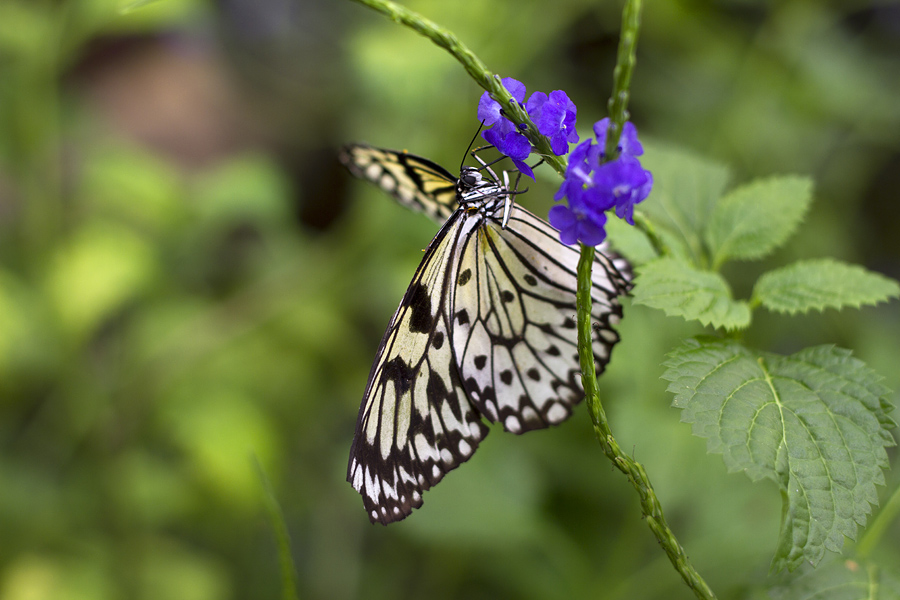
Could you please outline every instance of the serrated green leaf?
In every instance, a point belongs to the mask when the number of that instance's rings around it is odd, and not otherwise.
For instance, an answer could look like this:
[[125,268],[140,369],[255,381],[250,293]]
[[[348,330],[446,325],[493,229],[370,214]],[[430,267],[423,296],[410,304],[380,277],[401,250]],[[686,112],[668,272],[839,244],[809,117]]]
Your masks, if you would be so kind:
[[702,239],[702,233],[717,201],[724,190],[730,176],[729,170],[725,165],[679,150],[645,144],[645,154],[639,158],[643,166],[652,172],[655,181],[649,197],[638,206],[656,225],[678,235],[682,242],[690,251],[692,262],[702,265],[705,260]]
[[870,563],[853,560],[835,560],[816,569],[809,568],[805,572],[786,583],[775,586],[768,590],[771,600],[900,600],[900,581],[897,574]]
[[882,469],[888,466],[885,447],[895,444],[889,430],[895,425],[887,414],[892,408],[887,401],[888,389],[879,383],[880,377],[846,350],[828,346],[811,347],[791,356],[755,352],[731,340],[691,339],[669,354],[663,378],[671,382],[667,390],[675,394],[674,406],[683,409],[682,420],[693,424],[693,433],[707,439],[708,451],[721,454],[729,471],[744,471],[752,480],[773,479],[781,489],[785,503],[778,548],[771,568],[793,570],[803,562],[818,563],[827,549],[838,553],[846,536],[854,539],[858,525],[864,525],[871,505],[877,502],[875,484],[883,484]]
[[772,311],[794,314],[811,310],[822,311],[827,308],[859,307],[865,304],[875,304],[900,296],[900,285],[894,280],[855,265],[851,265],[830,259],[819,259],[798,262],[764,274],[754,286],[753,299]]
[[637,270],[638,276],[633,294],[635,303],[663,310],[670,316],[679,316],[689,320],[697,320],[704,324],[731,330],[746,328],[750,323],[750,310],[746,302],[734,300],[724,279],[717,273],[698,270],[683,261],[672,258],[662,258],[642,265]]
[[763,257],[787,240],[802,220],[812,199],[812,180],[806,177],[782,176],[758,180],[730,191],[715,207],[705,232],[705,238],[713,258],[713,265],[720,265],[728,260],[751,260]]

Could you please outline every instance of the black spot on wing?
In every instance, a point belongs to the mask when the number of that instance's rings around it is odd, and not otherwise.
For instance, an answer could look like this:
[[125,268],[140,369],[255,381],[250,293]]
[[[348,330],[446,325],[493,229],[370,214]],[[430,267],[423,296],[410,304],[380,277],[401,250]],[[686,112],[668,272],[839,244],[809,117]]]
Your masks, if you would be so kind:
[[461,286],[466,285],[470,280],[472,274],[471,269],[467,268],[461,273],[458,279],[458,284]]
[[[449,392],[445,383],[442,378],[432,371],[429,376],[426,391],[427,397],[434,403],[439,400],[443,401],[449,396]],[[454,408],[453,403],[450,403],[451,408]],[[455,403],[457,408],[459,403]],[[431,435],[434,435],[432,430]],[[459,412],[458,410],[453,412]]]
[[486,364],[487,360],[487,355],[479,355],[475,357],[474,362],[477,369],[480,370],[484,368]]
[[406,299],[407,303],[411,310],[410,322],[410,331],[418,333],[427,332],[431,330],[433,325],[433,316],[430,296],[426,287],[418,281],[411,289]]
[[432,344],[435,349],[439,349],[442,347],[444,340],[444,336],[443,332],[439,331],[434,334],[432,340]]
[[381,375],[384,381],[391,381],[395,383],[398,397],[405,393],[409,390],[416,375],[416,371],[404,362],[399,355],[383,365]]

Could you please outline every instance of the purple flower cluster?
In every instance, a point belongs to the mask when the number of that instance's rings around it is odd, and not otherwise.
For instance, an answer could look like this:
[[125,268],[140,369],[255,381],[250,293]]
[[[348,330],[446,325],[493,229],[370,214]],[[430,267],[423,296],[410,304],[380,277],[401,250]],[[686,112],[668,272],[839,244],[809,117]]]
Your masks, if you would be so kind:
[[633,225],[633,207],[648,196],[653,183],[652,174],[643,168],[636,157],[643,154],[643,148],[637,138],[636,128],[629,122],[625,122],[618,146],[619,156],[614,160],[600,164],[603,158],[609,119],[605,118],[594,125],[595,137],[585,140],[572,151],[563,183],[555,196],[556,201],[568,198],[568,205],[557,205],[550,210],[549,217],[550,223],[560,231],[560,240],[567,245],[580,241],[586,245],[597,245],[605,239],[606,211],[615,208],[616,215]]
[[[557,201],[567,199],[567,205],[557,205],[549,211],[549,222],[560,231],[560,240],[567,245],[579,242],[593,246],[600,244],[605,238],[606,211],[614,209],[617,216],[632,225],[634,206],[649,195],[653,182],[652,174],[642,167],[637,157],[643,154],[643,148],[638,140],[635,126],[629,122],[624,123],[615,160],[604,162],[609,119],[605,118],[593,125],[594,136],[577,145],[570,155],[564,180],[555,197]],[[517,103],[525,109],[541,134],[549,138],[552,151],[557,156],[569,154],[569,143],[579,143],[579,137],[575,129],[577,110],[575,105],[561,89],[548,94],[536,91],[525,101],[526,86],[513,78],[503,78],[502,83]],[[525,162],[534,148],[523,132],[525,127],[516,125],[505,115],[499,102],[485,92],[478,103],[478,117],[488,129],[482,134],[485,140],[511,159],[520,172],[534,179],[534,172]]]
[[[552,91],[549,96],[542,92],[535,92],[525,101],[526,89],[524,84],[512,78],[503,78],[502,84],[519,104],[523,106],[541,133],[550,139],[552,151],[559,156],[568,153],[570,143],[578,143],[579,137],[575,130],[576,116],[576,106],[562,90]],[[524,174],[534,179],[533,171],[525,162],[533,148],[530,142],[518,127],[504,115],[500,104],[485,91],[480,100],[478,107],[478,117],[488,128],[482,135],[487,142],[496,147],[499,152],[510,157],[517,168]]]

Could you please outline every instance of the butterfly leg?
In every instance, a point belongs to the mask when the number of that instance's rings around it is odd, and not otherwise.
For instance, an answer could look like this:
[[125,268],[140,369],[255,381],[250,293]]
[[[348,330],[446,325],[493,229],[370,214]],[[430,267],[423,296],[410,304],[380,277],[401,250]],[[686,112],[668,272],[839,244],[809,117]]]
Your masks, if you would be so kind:
[[[505,229],[507,225],[513,199],[515,192],[510,193],[508,192],[505,197],[504,204],[504,210],[501,224],[501,228]],[[505,189],[509,190],[509,171],[503,171],[503,181]],[[518,184],[518,177],[516,181],[516,187]]]
[[491,168],[492,165],[503,160],[507,156],[501,156],[490,162],[485,162],[477,153],[493,147],[494,146],[486,145],[472,150],[470,154],[479,162],[481,166],[478,170],[486,170],[490,175],[493,181],[499,184],[501,179],[497,175]]

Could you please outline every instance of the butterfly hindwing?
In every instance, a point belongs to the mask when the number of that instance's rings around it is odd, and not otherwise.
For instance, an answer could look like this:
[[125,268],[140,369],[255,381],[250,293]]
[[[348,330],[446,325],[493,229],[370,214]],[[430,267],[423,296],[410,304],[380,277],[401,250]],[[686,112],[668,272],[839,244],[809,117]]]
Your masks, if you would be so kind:
[[439,223],[444,223],[457,208],[456,185],[457,179],[444,168],[429,160],[404,152],[391,151],[360,144],[344,146],[339,154],[339,159],[355,175],[373,182],[403,205],[417,212],[423,212]]
[[[498,218],[489,219],[463,247],[459,276],[454,285],[454,346],[466,392],[488,420],[502,423],[507,432],[519,433],[560,423],[570,415],[573,406],[582,399],[575,327],[576,268],[580,252],[557,242],[558,231],[520,206],[512,206],[508,226],[502,229]],[[593,272],[593,291],[594,351],[596,368],[601,373],[609,359],[609,351],[619,338],[611,326],[622,316],[617,297],[628,290],[628,282],[601,252],[597,252]]]

